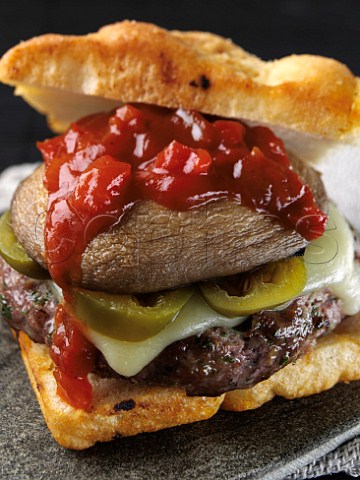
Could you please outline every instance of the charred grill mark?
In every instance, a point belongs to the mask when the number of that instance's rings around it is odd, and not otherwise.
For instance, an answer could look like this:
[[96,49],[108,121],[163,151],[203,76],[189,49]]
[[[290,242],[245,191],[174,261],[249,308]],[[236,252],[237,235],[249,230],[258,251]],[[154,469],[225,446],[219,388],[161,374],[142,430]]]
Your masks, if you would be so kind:
[[201,89],[206,90],[210,88],[211,87],[211,83],[209,78],[205,75],[201,75],[197,78],[199,79],[190,80],[189,85],[193,87],[198,88],[200,87]]
[[122,411],[129,411],[135,408],[136,404],[134,400],[132,399],[128,399],[130,400],[123,401],[119,403],[115,404],[113,408],[115,412]]

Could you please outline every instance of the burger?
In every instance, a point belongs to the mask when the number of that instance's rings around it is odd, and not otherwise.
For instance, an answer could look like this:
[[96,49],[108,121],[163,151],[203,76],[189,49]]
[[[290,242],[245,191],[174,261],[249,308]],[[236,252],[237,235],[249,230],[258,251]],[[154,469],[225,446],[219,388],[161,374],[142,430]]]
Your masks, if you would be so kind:
[[221,408],[239,411],[258,407],[278,394],[288,399],[313,394],[332,387],[336,382],[359,379],[360,248],[357,233],[327,194],[314,162],[324,173],[325,182],[347,166],[328,160],[334,150],[356,141],[358,122],[357,80],[345,66],[331,59],[306,55],[286,57],[273,62],[264,62],[228,41],[211,33],[166,31],[154,25],[124,21],[85,36],[44,35],[22,43],[7,52],[0,61],[0,79],[45,116],[57,136],[36,144],[45,163],[19,185],[9,210],[0,220],[0,287],[2,315],[17,336],[29,377],[53,437],[66,448],[80,449],[121,436],[137,434],[209,418]]

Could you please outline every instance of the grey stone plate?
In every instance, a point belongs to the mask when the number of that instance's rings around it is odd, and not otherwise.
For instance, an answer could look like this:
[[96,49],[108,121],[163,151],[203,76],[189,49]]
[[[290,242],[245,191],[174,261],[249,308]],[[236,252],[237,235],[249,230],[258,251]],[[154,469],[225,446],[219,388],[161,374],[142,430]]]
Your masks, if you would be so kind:
[[86,451],[76,452],[63,449],[55,443],[45,425],[37,402],[29,384],[20,356],[18,348],[6,326],[0,325],[0,476],[1,480],[54,479],[58,480],[69,479],[83,480],[146,479],[170,480],[175,479],[267,479],[275,480],[281,478],[360,433],[360,382],[338,386],[329,392],[300,400],[288,401],[277,399],[257,410],[241,413],[221,412],[208,421],[129,438],[125,438],[106,444],[100,444]]

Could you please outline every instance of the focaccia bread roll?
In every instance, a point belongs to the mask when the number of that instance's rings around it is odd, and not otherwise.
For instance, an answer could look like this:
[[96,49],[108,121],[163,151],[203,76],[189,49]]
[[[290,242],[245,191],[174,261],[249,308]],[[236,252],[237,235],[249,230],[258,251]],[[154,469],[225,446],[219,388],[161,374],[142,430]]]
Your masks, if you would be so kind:
[[122,102],[143,102],[171,108],[181,107],[228,118],[240,118],[255,122],[260,122],[330,139],[351,141],[358,135],[360,124],[360,105],[359,80],[342,64],[332,59],[309,55],[292,55],[275,61],[265,62],[225,39],[212,33],[167,31],[154,25],[137,22],[126,21],[101,28],[98,32],[83,36],[45,35],[23,42],[6,53],[0,62],[0,81],[17,87],[17,93],[49,118],[50,124],[56,131],[62,131],[73,121],[87,114],[110,108]]
[[89,412],[77,409],[66,403],[56,393],[56,382],[52,374],[54,366],[49,356],[47,347],[33,342],[22,331],[19,336],[19,342],[24,362],[33,388],[39,402],[48,427],[59,444],[66,448],[81,450],[90,447],[99,441],[103,442],[112,440],[120,436],[130,436],[145,432],[152,432],[162,429],[207,419],[214,415],[219,409],[224,396],[212,397],[188,397],[182,389],[138,386],[124,379],[100,378],[93,374],[91,380],[94,392],[94,408]]

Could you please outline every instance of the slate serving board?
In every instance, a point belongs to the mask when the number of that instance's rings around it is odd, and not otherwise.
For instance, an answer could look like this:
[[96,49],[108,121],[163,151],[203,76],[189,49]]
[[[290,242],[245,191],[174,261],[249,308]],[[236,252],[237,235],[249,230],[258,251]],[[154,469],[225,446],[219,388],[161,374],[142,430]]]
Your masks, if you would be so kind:
[[45,425],[37,402],[29,384],[17,345],[6,326],[1,321],[0,330],[0,479],[5,480],[51,479],[62,480],[68,479],[87,480],[130,479],[135,480],[156,479],[160,480],[187,479],[280,479],[360,433],[360,382],[337,386],[329,392],[300,400],[286,401],[278,398],[257,410],[241,413],[221,412],[210,420],[154,433],[120,439],[110,443],[97,445],[87,451],[76,452],[63,449],[55,443]]

